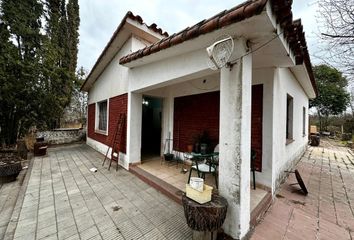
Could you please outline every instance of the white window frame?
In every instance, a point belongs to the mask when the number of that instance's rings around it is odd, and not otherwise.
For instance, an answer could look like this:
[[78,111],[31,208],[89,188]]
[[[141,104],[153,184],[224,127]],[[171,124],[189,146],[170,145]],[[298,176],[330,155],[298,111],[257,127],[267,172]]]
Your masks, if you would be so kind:
[[[287,94],[286,97],[286,130],[286,144],[289,144],[293,142],[294,140],[294,98],[289,94]],[[292,102],[289,102],[290,101]]]
[[[108,135],[109,119],[109,99],[104,99],[104,100],[97,102],[96,101],[95,112],[95,132],[100,134],[107,135]],[[107,103],[107,117],[106,126],[106,130],[101,130],[97,127],[99,127],[99,104],[106,101]]]

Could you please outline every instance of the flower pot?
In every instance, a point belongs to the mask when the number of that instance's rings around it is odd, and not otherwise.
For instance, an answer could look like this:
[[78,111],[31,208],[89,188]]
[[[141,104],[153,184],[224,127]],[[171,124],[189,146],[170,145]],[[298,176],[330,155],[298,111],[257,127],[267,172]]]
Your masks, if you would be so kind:
[[194,152],[196,153],[200,153],[200,143],[195,143],[194,146]]
[[2,152],[2,156],[0,160],[0,183],[5,183],[13,181],[15,181],[18,175],[22,169],[22,166],[19,158],[14,154],[12,155],[8,153],[4,154]]
[[208,145],[204,143],[203,142],[200,146],[200,150],[201,154],[206,154],[207,152]]
[[164,157],[165,161],[169,161],[173,160],[174,156],[174,154],[169,153],[165,153],[167,154],[164,154]]

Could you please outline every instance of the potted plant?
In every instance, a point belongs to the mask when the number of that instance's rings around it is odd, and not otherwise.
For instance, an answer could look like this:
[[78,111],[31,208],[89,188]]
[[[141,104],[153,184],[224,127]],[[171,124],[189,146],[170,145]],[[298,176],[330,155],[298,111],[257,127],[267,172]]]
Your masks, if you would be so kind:
[[196,134],[193,138],[194,142],[194,149],[193,149],[195,153],[200,153],[200,149],[201,139],[202,135],[200,133]]
[[171,146],[172,140],[170,137],[170,133],[169,132],[168,139],[165,140],[164,152],[167,152],[165,153],[164,153],[164,157],[165,161],[172,161],[174,159],[174,155],[171,151],[170,144]]
[[207,131],[203,131],[202,135],[201,133],[200,144],[200,152],[203,154],[205,154],[209,152],[209,148],[211,143],[211,139],[208,132]]
[[187,152],[189,153],[193,152],[193,146],[194,148],[193,144],[188,144],[187,147]]
[[17,154],[15,149],[1,149],[0,152],[0,183],[4,183],[8,182],[15,181],[18,175],[22,169],[21,160],[17,155]]
[[209,149],[209,148],[211,145],[211,139],[209,135],[208,131],[204,130],[202,133],[198,133],[198,134],[194,136],[194,152],[196,153],[200,153],[204,154],[208,153]]

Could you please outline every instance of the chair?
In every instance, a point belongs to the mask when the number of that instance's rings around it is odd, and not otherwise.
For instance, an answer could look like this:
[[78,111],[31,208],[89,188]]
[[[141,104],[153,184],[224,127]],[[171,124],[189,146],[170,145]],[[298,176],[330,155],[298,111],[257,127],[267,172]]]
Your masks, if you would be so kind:
[[220,166],[219,165],[219,144],[217,144],[214,149],[213,162],[216,167]]
[[255,164],[256,156],[257,154],[255,150],[251,149],[251,170],[253,173],[253,187],[254,191],[256,189],[255,176]]
[[194,162],[190,170],[188,181],[188,183],[190,183],[190,179],[191,177],[192,171],[197,171],[198,177],[200,177],[204,179],[205,181],[205,174],[213,174],[215,179],[216,188],[218,188],[217,175],[217,168],[215,164],[214,163],[214,154],[208,154],[206,155],[194,156],[192,160]]

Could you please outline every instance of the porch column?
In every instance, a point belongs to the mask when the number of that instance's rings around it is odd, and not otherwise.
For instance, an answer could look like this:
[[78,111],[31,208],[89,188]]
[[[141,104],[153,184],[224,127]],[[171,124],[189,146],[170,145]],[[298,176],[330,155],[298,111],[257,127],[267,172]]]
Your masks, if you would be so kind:
[[227,216],[223,228],[225,233],[236,239],[242,239],[249,230],[250,214],[250,156],[251,114],[251,94],[252,72],[252,54],[243,57],[231,68],[221,68],[220,89],[220,144],[219,187],[220,195],[226,198],[228,202],[228,207]]
[[137,163],[141,161],[141,139],[142,117],[142,94],[129,92],[128,95],[128,104],[127,127],[127,157],[128,163]]

